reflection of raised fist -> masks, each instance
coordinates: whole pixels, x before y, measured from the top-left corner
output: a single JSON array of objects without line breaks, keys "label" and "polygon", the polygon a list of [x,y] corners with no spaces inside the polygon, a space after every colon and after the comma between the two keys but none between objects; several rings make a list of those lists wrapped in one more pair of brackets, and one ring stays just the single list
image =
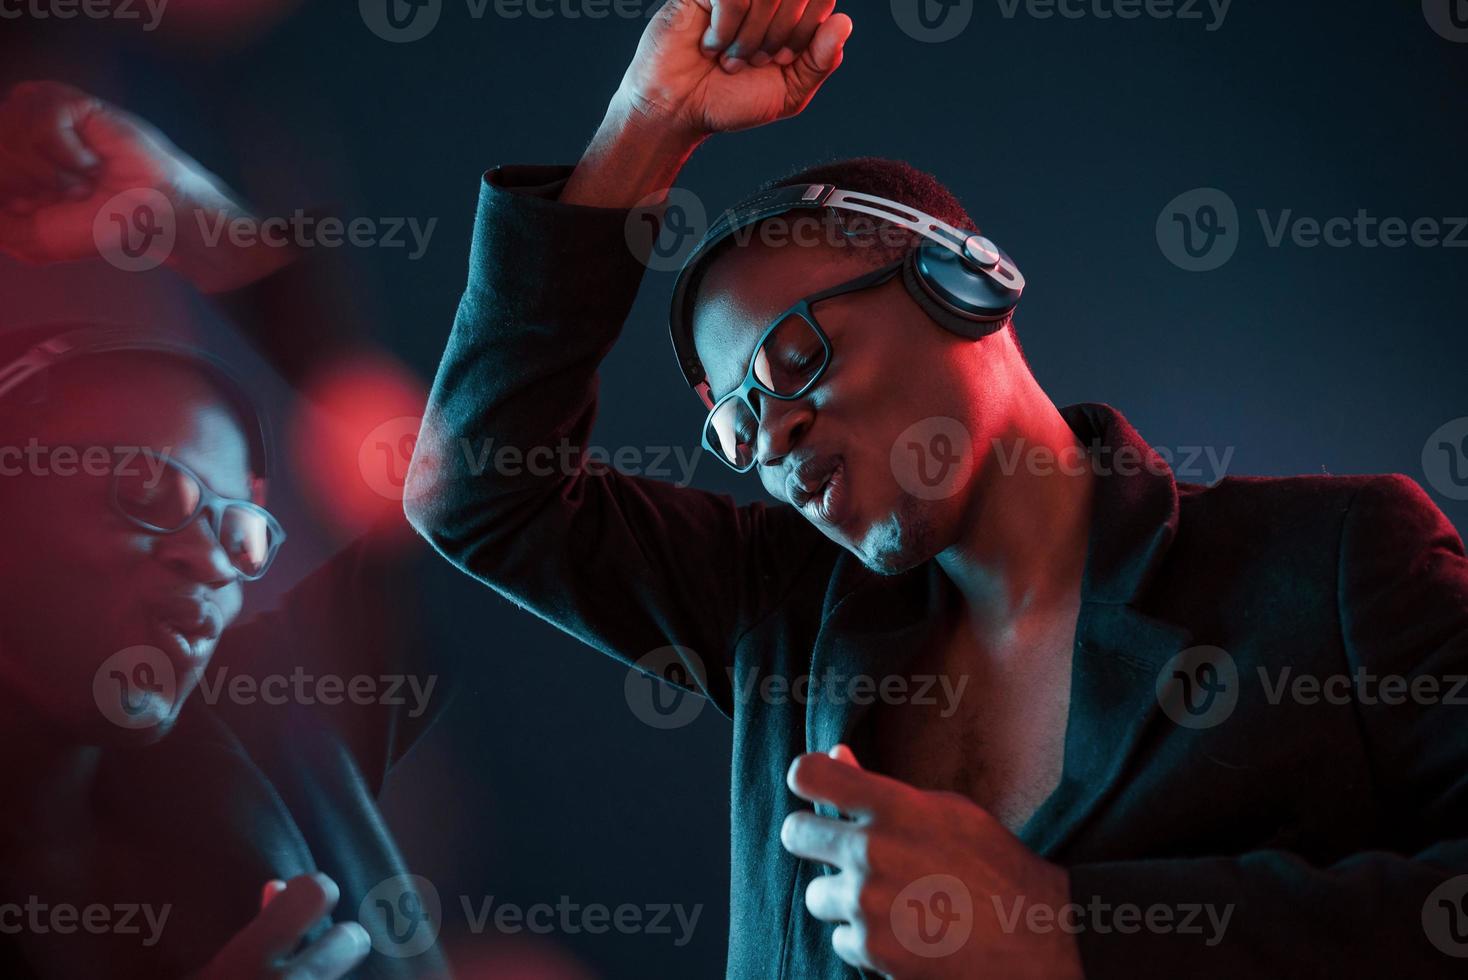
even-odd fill
[{"label": "reflection of raised fist", "polygon": [[169,262],[207,292],[248,281],[290,259],[287,255],[247,254],[216,243],[212,254],[199,229],[247,216],[222,183],[147,122],[96,97],[58,82],[40,81],[17,84],[0,104],[0,251],[22,261],[38,264],[97,257],[94,224],[100,211],[125,192],[151,201],[161,196],[178,219],[177,240]]}]

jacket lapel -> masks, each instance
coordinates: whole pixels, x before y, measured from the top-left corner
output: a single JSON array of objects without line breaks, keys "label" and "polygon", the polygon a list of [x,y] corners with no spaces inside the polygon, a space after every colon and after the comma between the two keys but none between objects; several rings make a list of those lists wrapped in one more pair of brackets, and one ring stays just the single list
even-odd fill
[{"label": "jacket lapel", "polygon": [[929,640],[929,632],[953,589],[934,561],[897,576],[881,576],[871,572],[849,555],[842,556],[827,594],[823,619],[812,653],[810,691],[806,706],[806,752],[825,752],[840,742],[848,744],[862,756],[857,733],[873,699],[870,692],[854,697],[853,678],[869,679],[874,683],[901,672],[910,654]]},{"label": "jacket lapel", "polygon": [[1177,488],[1169,466],[1119,413],[1105,405],[1074,405],[1061,411],[1098,466],[1072,673],[1072,692],[1061,784],[1020,832],[1022,840],[1046,857],[1058,853],[1119,786],[1144,735],[1160,714],[1157,679],[1172,657],[1192,644],[1191,633],[1181,625],[1153,617],[1142,610],[1142,595],[1155,577],[1176,534],[1179,505]]}]

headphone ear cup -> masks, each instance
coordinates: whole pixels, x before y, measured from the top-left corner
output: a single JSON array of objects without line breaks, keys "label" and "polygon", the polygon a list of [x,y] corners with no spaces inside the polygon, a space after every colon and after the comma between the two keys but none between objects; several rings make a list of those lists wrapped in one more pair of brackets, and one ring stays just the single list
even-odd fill
[{"label": "headphone ear cup", "polygon": [[997,331],[1018,304],[1018,295],[994,282],[988,275],[970,268],[949,250],[934,242],[924,242],[908,253],[902,268],[903,282],[909,293],[923,310],[938,324],[953,333],[971,339],[977,339]]}]

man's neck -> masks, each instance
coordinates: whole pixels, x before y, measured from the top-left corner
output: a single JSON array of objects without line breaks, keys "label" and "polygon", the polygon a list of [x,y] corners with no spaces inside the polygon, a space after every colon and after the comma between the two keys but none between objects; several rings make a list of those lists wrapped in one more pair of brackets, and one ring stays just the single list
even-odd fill
[{"label": "man's neck", "polygon": [[1083,445],[1048,398],[1036,386],[1017,404],[1002,432],[981,448],[980,475],[973,487],[959,542],[938,555],[938,562],[966,600],[966,618],[980,642],[997,649],[1016,634],[1017,625],[1031,617],[1073,612],[1078,608],[1092,517],[1091,502],[1095,475],[1084,454]]}]

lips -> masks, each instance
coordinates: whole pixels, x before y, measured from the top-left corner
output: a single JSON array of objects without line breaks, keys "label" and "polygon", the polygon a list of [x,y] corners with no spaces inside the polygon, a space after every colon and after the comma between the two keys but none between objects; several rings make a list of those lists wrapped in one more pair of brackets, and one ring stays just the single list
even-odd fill
[{"label": "lips", "polygon": [[814,522],[830,526],[838,525],[846,515],[847,483],[844,458],[838,455],[809,456],[795,465],[787,478],[786,488],[788,499]]},{"label": "lips", "polygon": [[147,606],[148,616],[156,639],[163,650],[180,670],[200,669],[208,658],[210,645],[222,632],[222,616],[215,604],[193,596],[169,596]]}]

